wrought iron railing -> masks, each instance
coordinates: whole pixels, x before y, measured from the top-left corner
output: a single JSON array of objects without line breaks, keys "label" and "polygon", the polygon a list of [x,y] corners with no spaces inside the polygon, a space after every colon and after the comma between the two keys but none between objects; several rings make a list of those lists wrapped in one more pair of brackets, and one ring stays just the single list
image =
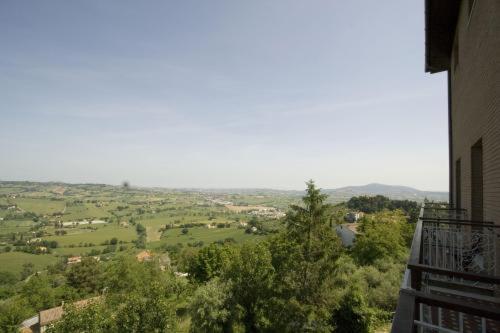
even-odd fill
[{"label": "wrought iron railing", "polygon": [[445,204],[425,204],[421,211],[416,227],[409,259],[392,327],[392,333],[416,332],[429,333],[444,332],[448,333],[471,332],[485,333],[500,332],[500,301],[499,296],[500,277],[495,275],[496,269],[496,245],[500,232],[500,227],[490,222],[480,222],[467,220],[467,211],[457,210]]},{"label": "wrought iron railing", "polygon": [[467,212],[465,209],[455,208],[449,204],[443,203],[425,203],[425,208],[422,213],[421,217],[425,219],[429,218],[446,219],[446,218],[450,219],[465,220],[467,219]]},{"label": "wrought iron railing", "polygon": [[449,220],[424,220],[422,232],[422,263],[431,266],[463,272],[472,272],[495,275],[495,244],[496,240],[499,235],[499,227],[492,224],[453,221]]}]

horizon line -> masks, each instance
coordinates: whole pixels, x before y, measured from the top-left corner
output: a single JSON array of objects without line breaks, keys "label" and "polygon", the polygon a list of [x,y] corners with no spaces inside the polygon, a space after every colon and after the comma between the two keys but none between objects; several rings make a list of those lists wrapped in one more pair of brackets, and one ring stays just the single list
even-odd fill
[{"label": "horizon line", "polygon": [[[79,185],[101,185],[117,187],[122,187],[125,182],[129,183],[130,188],[145,189],[157,189],[180,190],[267,190],[295,192],[301,192],[306,189],[299,189],[272,187],[214,187],[192,186],[179,187],[159,186],[131,185],[129,181],[124,181],[120,184],[116,184],[92,182],[78,182],[56,181],[19,180],[6,180],[0,179],[0,183],[10,182],[17,183],[27,182],[30,183],[51,184],[52,183],[56,184]],[[424,190],[406,185],[397,185],[374,182],[370,182],[363,185],[352,185],[337,187],[318,187],[322,190],[336,190],[355,187],[363,187],[371,185],[378,185],[394,187],[405,187],[422,192],[430,192],[448,194],[449,190]]]}]

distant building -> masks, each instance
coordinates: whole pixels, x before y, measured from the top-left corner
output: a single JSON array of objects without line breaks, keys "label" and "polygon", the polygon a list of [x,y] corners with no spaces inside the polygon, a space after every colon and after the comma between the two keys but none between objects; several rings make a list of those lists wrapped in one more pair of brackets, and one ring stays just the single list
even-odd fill
[{"label": "distant building", "polygon": [[140,262],[148,261],[152,260],[152,256],[153,257],[150,251],[149,250],[145,250],[143,251],[142,251],[136,255],[136,259]]},{"label": "distant building", "polygon": [[343,246],[348,247],[350,247],[354,245],[355,240],[356,236],[358,233],[357,229],[359,225],[360,224],[354,223],[345,223],[347,224],[338,225],[336,228],[337,235],[339,236],[342,242]]},{"label": "distant building", "polygon": [[40,253],[46,253],[48,251],[47,247],[43,246],[38,246],[37,249]]},{"label": "distant building", "polygon": [[347,222],[355,223],[356,222],[364,216],[364,213],[360,212],[350,212],[345,215],[344,220]]},{"label": "distant building", "polygon": [[101,220],[93,220],[89,221],[87,220],[83,220],[81,221],[76,221],[66,222],[62,222],[62,226],[66,227],[83,225],[96,224],[104,224],[108,222]]},{"label": "distant building", "polygon": [[40,238],[33,238],[29,240],[26,242],[30,244],[34,243],[38,243],[42,242],[42,239]]},{"label": "distant building", "polygon": [[79,263],[81,262],[82,258],[81,256],[71,256],[73,257],[68,257],[67,260],[67,264],[69,265]]}]

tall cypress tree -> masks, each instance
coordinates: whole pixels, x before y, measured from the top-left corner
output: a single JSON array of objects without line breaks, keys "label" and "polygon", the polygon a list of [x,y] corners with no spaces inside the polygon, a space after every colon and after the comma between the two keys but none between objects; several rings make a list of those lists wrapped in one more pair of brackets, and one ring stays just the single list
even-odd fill
[{"label": "tall cypress tree", "polygon": [[316,188],[315,183],[311,180],[306,183],[307,187],[306,194],[302,199],[303,205],[292,205],[286,219],[287,235],[289,240],[298,244],[301,250],[301,262],[300,283],[301,287],[297,297],[303,301],[310,302],[315,295],[319,292],[324,276],[332,272],[336,261],[342,250],[339,240],[335,233],[329,225],[330,218],[331,206],[326,203],[327,195],[321,193],[320,189]]}]

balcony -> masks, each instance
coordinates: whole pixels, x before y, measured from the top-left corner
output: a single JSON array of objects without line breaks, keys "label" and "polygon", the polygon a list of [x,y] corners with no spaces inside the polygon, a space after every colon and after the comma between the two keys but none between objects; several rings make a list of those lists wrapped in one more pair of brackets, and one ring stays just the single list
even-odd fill
[{"label": "balcony", "polygon": [[496,226],[492,222],[474,221],[468,219],[466,210],[453,208],[445,204],[426,203],[422,208],[417,222],[409,258],[392,327],[392,333],[418,332],[423,333],[500,333],[500,276],[496,275],[497,258],[496,249],[500,235],[500,226]]}]

